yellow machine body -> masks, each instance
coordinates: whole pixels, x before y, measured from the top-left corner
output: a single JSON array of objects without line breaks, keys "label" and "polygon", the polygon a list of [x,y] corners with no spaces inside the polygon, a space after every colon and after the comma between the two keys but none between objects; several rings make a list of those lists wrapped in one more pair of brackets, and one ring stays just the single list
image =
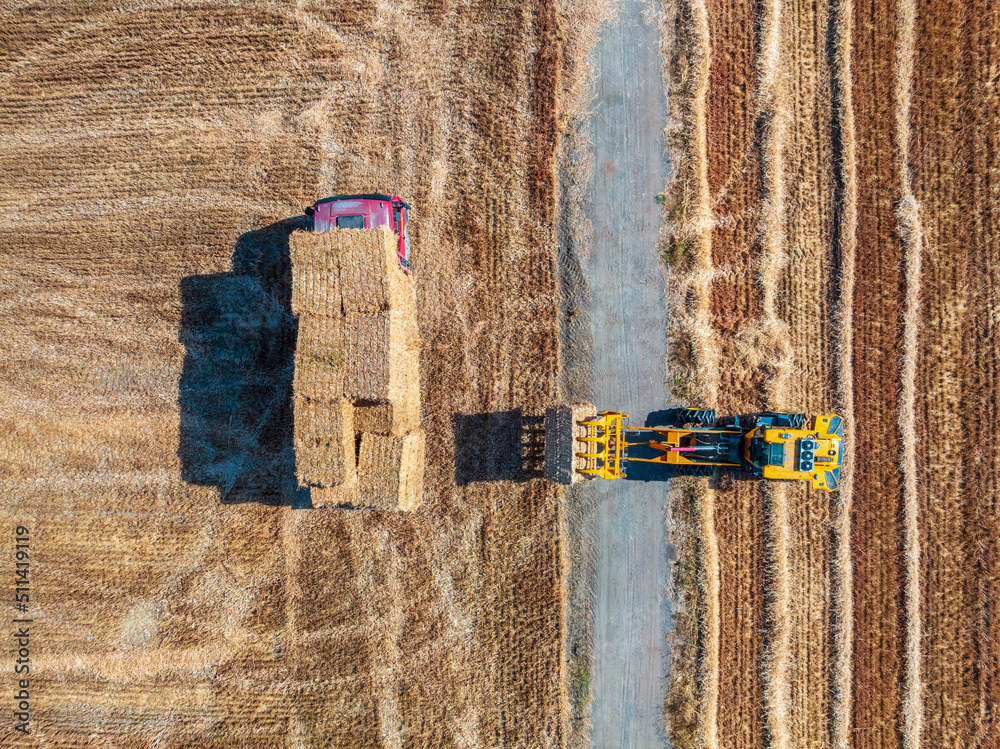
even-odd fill
[{"label": "yellow machine body", "polygon": [[[586,436],[577,438],[581,450],[575,454],[584,460],[584,467],[578,469],[578,473],[609,479],[626,478],[626,464],[634,462],[659,464],[681,470],[709,473],[716,467],[730,468],[746,477],[779,480],[809,480],[814,488],[832,491],[839,487],[839,471],[843,453],[841,416],[830,414],[813,417],[806,428],[804,417],[784,414],[765,414],[754,416],[752,424],[741,425],[738,417],[732,427],[642,428],[628,426],[628,414],[606,411],[593,418],[576,422],[586,428]],[[642,448],[642,455],[631,453],[629,448]]]},{"label": "yellow machine body", "polygon": [[[812,488],[832,491],[839,488],[839,473],[843,452],[842,436],[831,431],[831,422],[839,417],[835,413],[816,417],[812,429],[794,429],[783,427],[759,426],[749,432],[744,440],[743,453],[744,460],[758,464],[765,479],[789,480],[810,480]],[[812,445],[813,458],[803,466],[802,460],[802,446],[805,439]],[[754,447],[763,444],[774,459],[767,462],[760,460],[760,450],[754,456]]]}]

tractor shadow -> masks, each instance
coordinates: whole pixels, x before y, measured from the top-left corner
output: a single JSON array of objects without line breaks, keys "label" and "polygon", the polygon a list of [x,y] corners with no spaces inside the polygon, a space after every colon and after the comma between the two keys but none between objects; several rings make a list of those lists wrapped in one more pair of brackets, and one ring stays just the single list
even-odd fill
[{"label": "tractor shadow", "polygon": [[545,441],[543,417],[526,416],[520,408],[502,412],[474,414],[454,414],[453,421],[455,444],[455,479],[458,486],[481,482],[502,481],[523,482],[544,476]]},{"label": "tractor shadow", "polygon": [[231,272],[184,277],[180,284],[182,310],[179,340],[186,349],[179,389],[180,433],[178,452],[183,480],[192,484],[218,487],[222,503],[256,502],[271,505],[311,506],[308,490],[297,487],[293,435],[292,390],[297,323],[291,311],[291,270],[288,239],[292,231],[309,228],[309,219],[304,216],[285,220],[240,236],[234,248]]}]

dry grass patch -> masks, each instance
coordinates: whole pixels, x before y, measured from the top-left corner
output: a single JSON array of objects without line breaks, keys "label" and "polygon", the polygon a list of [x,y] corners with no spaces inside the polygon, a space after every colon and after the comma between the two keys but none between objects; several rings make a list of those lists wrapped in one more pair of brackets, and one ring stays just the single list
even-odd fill
[{"label": "dry grass patch", "polygon": [[[0,327],[12,350],[0,363],[1,462],[15,462],[17,476],[1,475],[0,518],[6,526],[29,521],[38,531],[40,637],[61,659],[38,673],[38,739],[54,746],[282,746],[385,746],[559,745],[564,741],[559,506],[556,490],[537,481],[455,484],[455,413],[540,412],[556,398],[557,336],[552,177],[562,49],[573,44],[549,3],[479,6],[404,2],[388,11],[321,4],[120,4],[120,13],[68,0],[0,10],[5,99],[0,112],[0,243],[4,248]],[[374,190],[403,195],[414,207],[411,231],[426,389],[422,395],[428,459],[422,512],[301,512],[281,504],[297,504],[292,391],[295,342],[290,235],[307,224],[301,209],[324,195]],[[142,681],[101,680],[59,665],[87,655],[122,664],[125,651],[150,667]],[[162,611],[159,644],[130,649],[119,636],[134,607]],[[176,675],[194,642],[211,663]],[[377,672],[372,661],[389,655],[401,660]],[[317,313],[336,305],[309,302]]]}]

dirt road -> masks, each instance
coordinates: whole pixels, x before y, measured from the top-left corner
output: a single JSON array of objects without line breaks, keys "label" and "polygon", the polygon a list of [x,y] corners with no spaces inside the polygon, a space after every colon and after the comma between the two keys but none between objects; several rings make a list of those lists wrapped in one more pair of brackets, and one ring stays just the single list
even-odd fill
[{"label": "dirt road", "polygon": [[[605,26],[593,59],[599,71],[591,119],[593,170],[588,215],[594,226],[593,246],[587,271],[591,297],[594,402],[598,408],[624,410],[640,425],[648,412],[661,407],[665,400],[664,365],[666,338],[663,280],[655,258],[660,219],[655,197],[666,182],[669,168],[664,152],[662,132],[666,111],[660,68],[658,23],[646,4],[625,1],[616,20]],[[665,543],[666,484],[620,481],[598,483],[593,489],[597,496],[591,536],[595,543],[596,585],[594,600],[592,738],[596,747],[661,747],[664,740],[663,705],[669,656],[663,637],[673,620],[673,596],[667,587],[671,554]]]}]

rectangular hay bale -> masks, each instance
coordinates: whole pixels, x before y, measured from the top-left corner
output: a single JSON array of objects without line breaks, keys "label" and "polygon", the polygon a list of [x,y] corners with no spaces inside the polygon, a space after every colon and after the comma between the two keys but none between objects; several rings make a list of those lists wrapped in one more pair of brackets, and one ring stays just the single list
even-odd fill
[{"label": "rectangular hay bale", "polygon": [[419,364],[420,344],[415,315],[397,310],[372,314],[350,314],[345,319],[344,333],[346,354],[344,395],[352,400],[401,404],[413,398],[413,392],[419,393]]},{"label": "rectangular hay bale", "polygon": [[296,475],[301,486],[329,487],[340,486],[351,483],[355,477],[355,434],[353,424],[353,408],[347,399],[340,398],[331,403],[321,402],[297,396],[293,399],[294,415],[294,440],[296,463]]},{"label": "rectangular hay bale", "polygon": [[295,395],[323,402],[331,402],[342,397],[346,354],[342,319],[303,314],[299,316],[299,321],[294,363],[294,391]]},{"label": "rectangular hay bale", "polygon": [[289,236],[289,248],[292,267],[292,290],[291,303],[292,311],[298,315],[313,315],[323,317],[341,317],[343,313],[338,256],[338,246],[328,232],[320,233],[296,231]]},{"label": "rectangular hay bale", "polygon": [[[361,402],[355,404],[354,415],[354,425],[356,433],[368,432],[374,434],[393,436],[402,436],[420,427],[420,403],[419,382],[416,387],[412,387],[413,392],[395,403],[384,402],[380,403]],[[410,382],[415,382],[415,378],[410,378]]]},{"label": "rectangular hay bale", "polygon": [[586,459],[576,457],[576,452],[584,452],[587,448],[586,443],[577,441],[587,435],[587,428],[579,425],[579,421],[590,419],[596,415],[596,408],[591,403],[578,403],[573,405],[559,404],[546,410],[544,423],[545,435],[545,475],[548,480],[560,484],[567,485],[585,478],[576,470],[586,467]]},{"label": "rectangular hay bale", "polygon": [[387,226],[374,230],[356,230],[346,229],[330,231],[339,261],[340,287],[345,313],[372,313],[390,310],[415,310],[415,294],[411,278],[400,267],[397,254],[399,238]]},{"label": "rectangular hay bale", "polygon": [[359,504],[382,509],[394,509],[411,511],[420,506],[422,499],[425,454],[425,436],[423,430],[418,429],[399,437],[362,433],[357,473],[358,479],[357,495]]}]

